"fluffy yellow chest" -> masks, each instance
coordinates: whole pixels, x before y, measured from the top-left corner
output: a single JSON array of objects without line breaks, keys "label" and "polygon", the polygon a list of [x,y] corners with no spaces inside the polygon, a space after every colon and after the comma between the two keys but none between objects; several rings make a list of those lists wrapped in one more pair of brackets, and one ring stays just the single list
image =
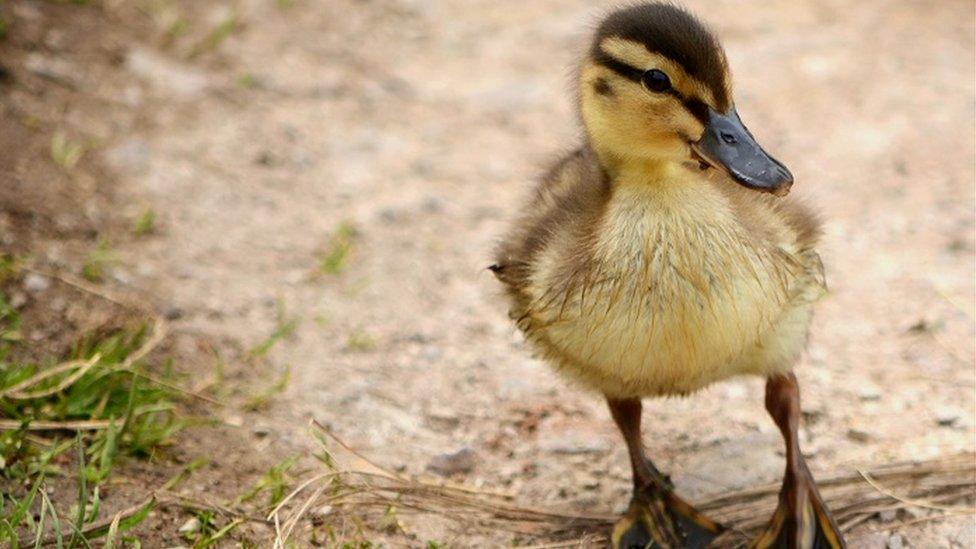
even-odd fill
[{"label": "fluffy yellow chest", "polygon": [[[590,269],[558,290],[561,298],[532,312],[540,331],[535,338],[554,355],[560,368],[590,386],[615,396],[642,396],[690,392],[719,379],[745,373],[760,373],[771,368],[754,351],[787,307],[790,272],[788,259],[766,246],[756,243],[739,224],[720,193],[703,181],[662,185],[636,184],[617,187],[592,237]],[[533,284],[541,303],[551,294],[562,262],[554,256],[541,262]]]}]

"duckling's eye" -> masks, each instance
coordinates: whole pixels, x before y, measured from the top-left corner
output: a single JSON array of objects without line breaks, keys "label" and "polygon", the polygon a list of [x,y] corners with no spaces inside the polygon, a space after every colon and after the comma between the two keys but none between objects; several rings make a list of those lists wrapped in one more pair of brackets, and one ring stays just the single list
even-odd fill
[{"label": "duckling's eye", "polygon": [[658,69],[650,69],[642,73],[641,82],[644,87],[650,91],[659,93],[667,91],[671,89],[671,83],[669,77],[662,71]]}]

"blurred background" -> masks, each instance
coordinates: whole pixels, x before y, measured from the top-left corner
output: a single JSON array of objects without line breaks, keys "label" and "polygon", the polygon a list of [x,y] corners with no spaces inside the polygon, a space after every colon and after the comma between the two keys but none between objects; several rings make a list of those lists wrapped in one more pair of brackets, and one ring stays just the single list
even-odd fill
[{"label": "blurred background", "polygon": [[[287,538],[267,513],[335,458],[312,419],[388,472],[470,485],[539,509],[610,516],[626,507],[630,475],[625,454],[600,400],[569,386],[533,357],[508,319],[497,283],[486,269],[494,244],[548,162],[580,143],[571,74],[592,29],[612,2],[573,0],[502,1],[332,0],[2,0],[0,8],[0,395],[1,540],[54,541],[58,514],[92,538],[152,546],[264,545]],[[808,352],[797,370],[804,392],[804,443],[814,475],[824,477],[906,460],[936,460],[976,449],[974,345],[976,166],[976,9],[970,0],[688,1],[684,3],[712,27],[724,43],[734,75],[737,108],[753,132],[796,176],[795,192],[823,214],[826,233],[821,250],[831,290],[818,311]],[[650,452],[691,500],[780,481],[781,437],[763,410],[760,379],[722,383],[689,398],[650,402],[644,419]],[[547,543],[567,536],[470,526],[439,513],[410,513],[392,502],[355,520],[305,490],[284,502],[309,506],[281,517],[296,545],[455,547]],[[973,517],[962,506],[936,520],[922,510],[879,511],[852,529],[852,547],[967,547],[976,542]]]}]

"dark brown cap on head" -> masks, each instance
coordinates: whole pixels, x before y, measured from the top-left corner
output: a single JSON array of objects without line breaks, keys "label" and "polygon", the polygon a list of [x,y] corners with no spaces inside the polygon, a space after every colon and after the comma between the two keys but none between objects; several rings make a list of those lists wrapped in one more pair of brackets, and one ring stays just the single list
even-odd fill
[{"label": "dark brown cap on head", "polygon": [[669,3],[646,3],[626,7],[612,13],[599,25],[590,54],[594,60],[618,72],[623,68],[629,73],[624,75],[632,78],[635,70],[642,71],[644,67],[632,67],[628,70],[600,49],[600,44],[607,38],[615,37],[643,44],[650,52],[658,53],[681,65],[687,73],[711,89],[717,103],[716,107],[723,111],[729,107],[731,102],[725,86],[725,63],[721,47],[717,40],[702,23],[684,9]]}]

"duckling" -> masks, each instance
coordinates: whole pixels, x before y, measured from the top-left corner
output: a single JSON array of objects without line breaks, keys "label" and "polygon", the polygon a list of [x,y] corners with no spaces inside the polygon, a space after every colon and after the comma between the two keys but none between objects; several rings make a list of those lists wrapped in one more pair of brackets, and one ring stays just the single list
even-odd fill
[{"label": "duckling", "polygon": [[510,297],[510,316],[537,352],[568,378],[603,395],[627,446],[633,473],[633,494],[629,508],[610,533],[613,547],[704,547],[724,529],[675,494],[671,481],[647,458],[641,439],[642,398],[688,394],[732,376],[757,375],[767,378],[765,406],[782,433],[786,448],[786,469],[777,510],[753,547],[845,547],[844,540],[819,494],[799,448],[797,432],[800,417],[799,388],[792,369],[806,343],[813,305],[825,290],[823,267],[815,249],[819,232],[818,218],[800,204],[785,198],[794,180],[789,170],[760,147],[735,110],[726,55],[714,35],[687,11],[668,3],[642,3],[611,12],[601,23],[578,73],[578,106],[585,132],[582,145],[552,166],[510,232],[502,239],[492,269]]}]

